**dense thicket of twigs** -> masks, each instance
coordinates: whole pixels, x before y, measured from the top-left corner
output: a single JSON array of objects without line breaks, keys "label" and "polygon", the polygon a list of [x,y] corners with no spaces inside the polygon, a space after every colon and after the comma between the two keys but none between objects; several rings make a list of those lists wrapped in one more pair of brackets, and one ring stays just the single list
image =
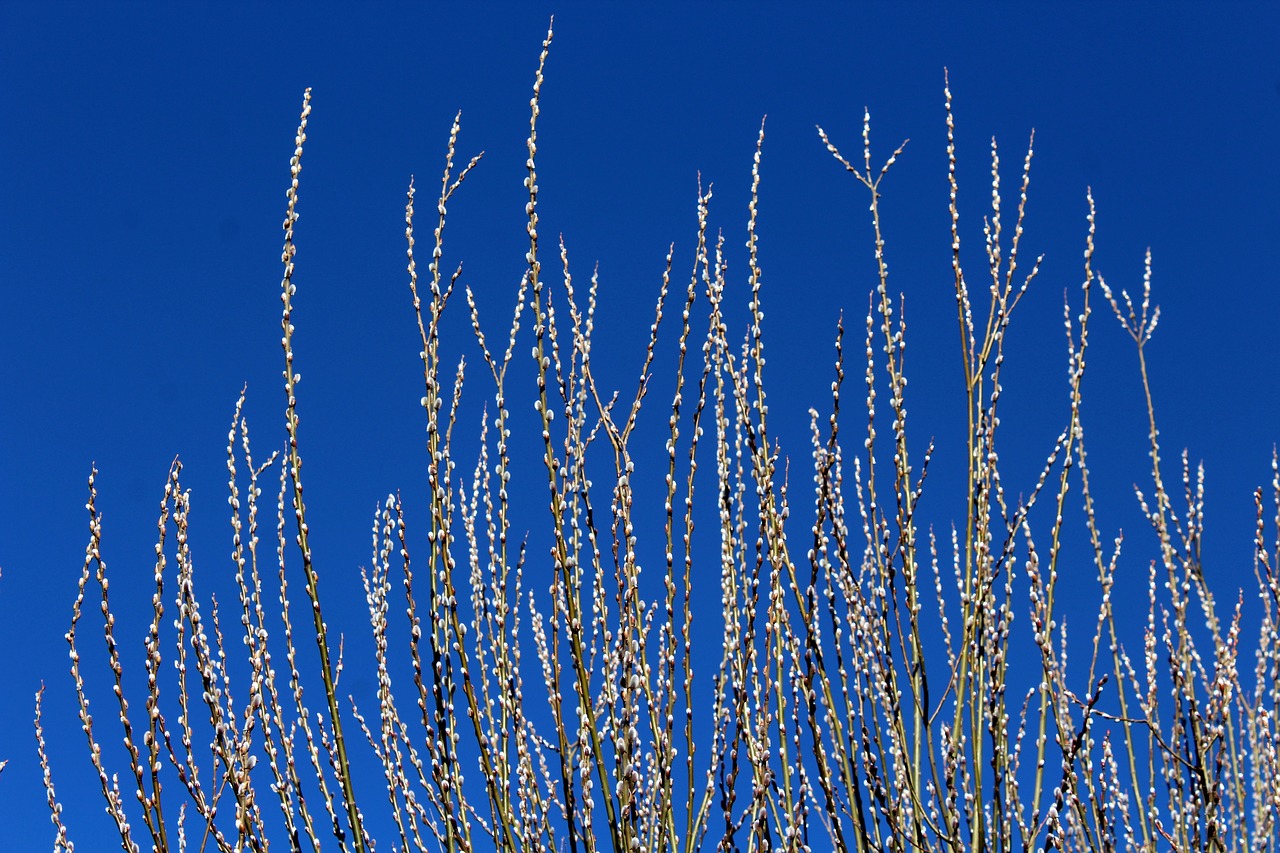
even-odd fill
[{"label": "dense thicket of twigs", "polygon": [[[402,500],[391,495],[375,516],[375,559],[364,576],[376,660],[377,693],[347,703],[336,685],[343,661],[322,615],[319,577],[311,555],[295,406],[293,233],[310,92],[297,134],[285,227],[282,328],[287,436],[285,451],[256,462],[238,403],[226,448],[240,627],[250,678],[232,695],[225,608],[201,606],[187,543],[189,498],[174,464],[158,521],[152,619],[145,644],[145,702],[130,706],[114,626],[93,477],[89,482],[90,537],[67,640],[87,747],[124,850],[373,849],[372,816],[391,829],[392,849],[625,851],[756,850],[1276,850],[1280,791],[1276,715],[1280,689],[1280,558],[1265,516],[1274,501],[1280,529],[1280,473],[1257,499],[1256,566],[1264,613],[1255,644],[1242,651],[1240,605],[1223,615],[1201,573],[1202,478],[1185,463],[1171,476],[1160,453],[1144,355],[1159,316],[1150,303],[1150,260],[1137,304],[1094,271],[1091,197],[1081,287],[1066,308],[1068,385],[1064,426],[1027,498],[1013,503],[1000,480],[1000,385],[1007,327],[1039,266],[1019,254],[1032,153],[1025,154],[1012,230],[1004,226],[997,150],[992,146],[992,208],[982,229],[988,263],[977,286],[962,267],[950,91],[946,92],[954,286],[967,401],[967,497],[949,541],[939,542],[917,516],[931,451],[909,452],[903,323],[888,281],[878,186],[902,149],[874,168],[867,116],[861,158],[847,159],[820,129],[822,141],[868,199],[879,282],[852,358],[837,326],[828,412],[811,411],[812,489],[788,480],[769,418],[755,225],[760,149],[753,168],[746,279],[750,325],[743,341],[728,333],[723,240],[708,234],[709,189],[699,199],[696,247],[683,280],[669,254],[638,388],[630,398],[599,388],[591,372],[596,283],[575,284],[563,244],[549,252],[538,231],[537,118],[549,32],[534,83],[528,143],[526,268],[509,328],[494,350],[471,293],[442,268],[447,205],[479,158],[457,165],[458,121],[451,131],[424,272],[412,185],[406,210],[408,275],[420,336],[429,453],[427,549],[411,555]],[[1121,644],[1110,597],[1121,549],[1094,516],[1080,405],[1091,314],[1100,294],[1136,344],[1150,419],[1151,488],[1139,497],[1161,546],[1151,562],[1143,648]],[[1069,680],[1055,597],[1070,490],[1081,497],[1101,597],[1086,677]],[[475,458],[459,459],[453,443],[465,369],[442,364],[439,323],[446,308],[469,311],[479,352],[490,401]],[[79,650],[89,610],[100,611],[120,729],[108,736],[90,714]],[[530,389],[541,428],[545,485],[511,487],[509,406],[526,406]],[[721,606],[719,667],[694,671],[692,589],[718,576]],[[640,527],[632,480],[637,462],[666,465],[663,527]],[[678,339],[672,399],[648,399],[660,325]],[[74,821],[63,822],[36,702],[36,731],[58,849],[73,850]],[[520,501],[540,509],[547,553],[527,554],[510,521]],[[632,441],[642,405],[662,410],[669,434],[662,450]],[[385,777],[352,779],[350,752],[373,750]],[[508,388],[507,367],[532,353],[537,387]],[[297,654],[313,628],[319,673],[301,672]],[[274,555],[261,548],[262,508],[275,504]],[[125,763],[111,771],[101,742],[123,736]],[[408,650],[390,648],[391,622],[407,619]],[[1186,506],[1175,510],[1168,477],[1181,477]],[[848,407],[847,371],[855,370],[861,406]],[[319,711],[304,702],[303,684],[322,691]],[[177,674],[161,699],[162,669],[174,662]],[[296,615],[299,581],[311,619]],[[719,550],[714,568],[694,558]]]}]

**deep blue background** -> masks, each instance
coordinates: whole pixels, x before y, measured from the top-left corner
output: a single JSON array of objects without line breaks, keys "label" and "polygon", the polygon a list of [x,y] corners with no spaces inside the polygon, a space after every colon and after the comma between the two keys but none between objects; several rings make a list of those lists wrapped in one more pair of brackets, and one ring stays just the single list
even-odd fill
[{"label": "deep blue background", "polygon": [[[96,461],[120,636],[139,686],[157,506],[170,460],[181,455],[193,494],[197,580],[224,591],[230,574],[224,445],[233,402],[245,381],[261,458],[281,439],[279,320],[280,225],[302,89],[315,88],[299,203],[296,337],[309,507],[331,624],[348,633],[346,689],[368,696],[366,625],[357,567],[367,563],[373,503],[401,488],[412,513],[426,506],[419,350],[404,274],[403,203],[409,175],[418,174],[420,210],[431,210],[452,115],[464,110],[460,154],[487,153],[450,208],[445,267],[460,261],[499,342],[524,262],[524,166],[530,84],[549,13],[557,15],[538,132],[544,268],[554,272],[554,236],[563,233],[581,286],[598,260],[602,285],[595,356],[602,381],[631,390],[668,245],[675,240],[677,295],[691,262],[697,175],[716,184],[712,218],[729,239],[737,316],[745,302],[744,224],[756,130],[767,113],[760,219],[773,425],[798,466],[808,463],[807,407],[826,403],[834,321],[843,308],[856,355],[874,270],[866,193],[820,146],[813,125],[822,124],[851,159],[860,160],[863,105],[870,107],[877,165],[906,136],[912,141],[882,188],[892,288],[906,294],[915,452],[936,435],[935,492],[923,512],[943,537],[965,508],[954,492],[962,462],[963,413],[949,258],[942,68],[949,67],[957,111],[962,224],[970,282],[982,282],[981,221],[989,199],[990,137],[1000,140],[1008,225],[1029,130],[1037,130],[1024,255],[1046,254],[1044,270],[1015,316],[1004,383],[1006,488],[1022,492],[1066,419],[1063,290],[1078,304],[1088,185],[1098,202],[1098,267],[1115,288],[1140,289],[1143,252],[1151,246],[1162,319],[1149,354],[1169,478],[1183,446],[1206,464],[1209,496],[1205,570],[1228,607],[1241,586],[1252,605],[1253,487],[1265,483],[1280,424],[1275,247],[1280,228],[1280,68],[1277,6],[997,5],[960,13],[933,3],[890,13],[843,5],[723,4],[598,9],[570,3],[451,8],[375,5],[344,12],[299,6],[269,8],[0,4],[0,714],[0,847],[32,850],[52,841],[30,726],[33,692],[47,682],[45,729],[68,822],[82,850],[106,849],[102,811],[75,715],[64,639],[86,540],[84,479]],[[1133,347],[1105,310],[1094,317],[1085,420],[1106,539],[1126,529],[1125,594],[1143,591],[1154,539],[1137,512],[1130,485],[1147,481],[1145,418]],[[468,436],[490,394],[459,300],[446,330],[447,359],[471,358]],[[1086,615],[1096,596],[1093,570],[1080,551],[1069,590]],[[515,446],[537,509],[545,499],[533,444]],[[101,689],[108,681],[90,611],[85,632],[88,671]],[[857,447],[859,366],[852,365],[846,437]],[[96,704],[109,755],[118,758],[105,693]],[[665,422],[660,395],[646,411],[656,430]],[[1087,620],[1074,633],[1084,660]],[[657,370],[669,381],[671,348]]]}]

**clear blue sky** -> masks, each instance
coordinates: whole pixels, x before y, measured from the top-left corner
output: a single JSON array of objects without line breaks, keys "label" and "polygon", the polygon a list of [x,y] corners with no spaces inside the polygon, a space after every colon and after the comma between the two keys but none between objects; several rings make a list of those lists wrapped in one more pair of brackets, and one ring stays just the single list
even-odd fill
[{"label": "clear blue sky", "polygon": [[[837,312],[856,335],[874,277],[865,193],[824,151],[813,128],[821,123],[848,154],[858,152],[864,104],[881,158],[906,136],[912,141],[883,187],[892,288],[905,293],[916,440],[936,435],[939,498],[924,513],[943,531],[964,506],[943,501],[963,430],[949,256],[942,68],[949,67],[958,121],[962,224],[975,251],[989,194],[989,139],[999,138],[1009,201],[1031,128],[1036,136],[1025,249],[1046,255],[1044,270],[1015,318],[1005,382],[1006,463],[1031,473],[1065,420],[1064,288],[1078,298],[1088,185],[1098,204],[1097,266],[1115,287],[1140,288],[1143,252],[1151,247],[1162,320],[1149,352],[1167,462],[1185,447],[1208,468],[1206,572],[1224,600],[1251,589],[1252,488],[1269,481],[1271,448],[1280,437],[1276,240],[1280,232],[1280,10],[1256,5],[1083,4],[1065,13],[1045,4],[990,5],[960,14],[925,3],[894,14],[839,5],[594,6],[540,3],[441,9],[380,3],[351,12],[285,7],[55,4],[0,4],[0,657],[0,849],[46,848],[52,839],[31,732],[33,693],[47,683],[46,735],[74,839],[85,850],[102,849],[102,809],[74,713],[64,639],[87,535],[84,480],[95,461],[121,639],[139,685],[157,506],[170,460],[181,455],[193,494],[197,577],[220,589],[230,573],[224,442],[241,385],[262,456],[280,439],[279,258],[288,162],[304,87],[315,89],[299,204],[297,337],[309,506],[333,624],[349,635],[347,689],[370,690],[359,670],[366,624],[357,566],[367,564],[373,503],[400,488],[411,510],[425,505],[419,348],[404,275],[403,204],[410,174],[434,192],[451,117],[463,110],[462,154],[487,153],[451,208],[449,245],[496,330],[506,323],[524,260],[522,181],[530,83],[549,13],[558,15],[539,122],[543,233],[565,235],[579,281],[600,262],[599,361],[604,379],[631,388],[669,242],[682,275],[691,258],[697,173],[717,186],[712,218],[730,240],[738,303],[745,303],[742,250],[751,157],[760,120],[767,113],[759,225],[775,422],[798,463],[808,462],[807,407],[824,405]],[[1094,324],[1085,418],[1107,535],[1126,529],[1129,577],[1143,578],[1153,539],[1135,509],[1131,483],[1146,483],[1145,420],[1133,346],[1106,312]],[[449,358],[477,354],[460,312],[446,333]],[[1084,568],[1080,601],[1093,602],[1093,574]],[[490,395],[477,369],[473,404]]]}]

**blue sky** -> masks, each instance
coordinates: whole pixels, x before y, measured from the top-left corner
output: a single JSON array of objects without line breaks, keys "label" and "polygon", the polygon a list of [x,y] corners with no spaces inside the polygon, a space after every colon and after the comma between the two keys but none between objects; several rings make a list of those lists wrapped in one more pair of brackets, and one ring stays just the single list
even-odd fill
[{"label": "blue sky", "polygon": [[[669,243],[691,258],[698,173],[716,186],[712,222],[727,234],[741,289],[750,159],[766,113],[759,227],[776,428],[799,462],[807,459],[807,407],[824,405],[836,315],[858,330],[874,274],[865,192],[825,152],[813,127],[820,123],[847,153],[857,152],[866,105],[879,160],[907,136],[912,140],[882,188],[892,288],[905,293],[916,440],[937,436],[938,500],[926,513],[943,530],[964,508],[942,500],[961,449],[947,442],[963,412],[949,267],[943,67],[955,92],[962,226],[976,251],[989,193],[989,138],[999,140],[1009,200],[1032,127],[1036,134],[1025,247],[1047,259],[1014,321],[1005,386],[1006,459],[1011,471],[1035,471],[1065,419],[1064,289],[1078,298],[1088,185],[1099,208],[1096,265],[1114,287],[1140,288],[1144,250],[1151,247],[1162,319],[1148,355],[1167,462],[1184,447],[1208,469],[1206,574],[1227,601],[1252,588],[1253,489],[1269,480],[1272,446],[1280,437],[1276,250],[1280,191],[1280,14],[1274,5],[988,5],[956,15],[923,3],[895,13],[836,5],[595,6],[537,3],[442,9],[377,4],[349,13],[320,7],[0,4],[0,629],[0,831],[5,850],[51,842],[30,726],[33,693],[47,683],[46,734],[74,839],[90,850],[102,811],[74,715],[64,639],[87,535],[84,480],[94,462],[126,653],[138,654],[148,602],[155,517],[169,462],[180,455],[193,493],[197,578],[229,575],[224,437],[241,386],[262,455],[280,438],[279,258],[289,155],[304,87],[315,91],[299,204],[297,338],[310,510],[332,602],[328,618],[355,637],[367,625],[356,567],[367,564],[373,504],[397,488],[411,507],[425,497],[419,350],[404,272],[403,204],[410,175],[434,187],[454,112],[464,111],[460,153],[487,152],[451,207],[449,246],[496,331],[507,322],[522,267],[524,144],[533,71],[550,12],[557,15],[538,132],[543,232],[564,235],[580,281],[600,263],[599,357],[603,378],[632,388]],[[1125,528],[1132,576],[1143,577],[1153,538],[1136,510],[1131,485],[1146,482],[1145,419],[1133,346],[1107,312],[1095,316],[1085,418],[1106,532]],[[446,333],[449,358],[477,356],[461,312]]]}]

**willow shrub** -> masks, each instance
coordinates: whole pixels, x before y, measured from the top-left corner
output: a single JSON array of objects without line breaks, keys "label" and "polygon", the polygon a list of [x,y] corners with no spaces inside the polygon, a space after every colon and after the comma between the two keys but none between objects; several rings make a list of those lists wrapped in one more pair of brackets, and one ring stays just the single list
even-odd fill
[{"label": "willow shrub", "polygon": [[[1170,476],[1161,456],[1144,355],[1159,318],[1150,301],[1150,263],[1138,304],[1094,272],[1091,197],[1079,305],[1067,308],[1069,389],[1066,423],[1026,499],[1011,502],[1000,481],[1000,379],[1010,318],[1039,268],[1019,254],[1032,150],[1027,149],[1012,233],[1004,227],[997,158],[985,238],[988,283],[975,292],[962,267],[950,90],[947,95],[952,261],[967,410],[967,496],[949,544],[923,532],[917,516],[929,457],[909,453],[903,330],[885,268],[878,186],[902,149],[874,168],[867,117],[861,158],[847,159],[820,129],[821,140],[868,200],[879,279],[856,358],[846,362],[844,325],[837,327],[828,414],[811,413],[812,491],[801,500],[789,489],[769,420],[755,223],[760,154],[754,159],[748,240],[749,331],[731,339],[723,311],[729,287],[721,240],[707,235],[709,191],[699,197],[697,245],[687,286],[674,285],[670,255],[636,393],[628,399],[598,386],[591,371],[596,284],[575,286],[563,246],[549,253],[538,229],[537,120],[549,31],[534,83],[528,141],[526,267],[511,323],[493,349],[471,293],[441,267],[448,204],[478,160],[457,161],[458,121],[452,127],[424,265],[413,185],[405,211],[409,283],[420,336],[428,452],[425,553],[410,553],[405,506],[393,495],[376,512],[374,562],[363,575],[376,659],[377,694],[348,702],[336,685],[343,661],[324,618],[304,496],[293,343],[294,225],[311,93],[306,93],[290,169],[281,290],[287,445],[256,462],[238,403],[227,445],[239,619],[250,678],[233,696],[218,608],[201,609],[187,540],[189,499],[174,463],[159,520],[153,610],[144,653],[145,701],[129,705],[111,609],[93,477],[89,482],[90,537],[68,636],[84,737],[124,850],[375,849],[371,824],[386,826],[392,848],[420,850],[1001,850],[1018,849],[1275,850],[1280,783],[1276,759],[1280,589],[1259,489],[1256,558],[1264,611],[1250,679],[1241,678],[1241,609],[1222,615],[1199,567],[1203,488],[1188,466]],[[1079,407],[1092,310],[1100,300],[1134,341],[1148,402],[1152,484],[1141,505],[1157,535],[1141,649],[1121,643],[1110,596],[1121,543],[1105,543],[1095,514]],[[1077,489],[1101,595],[1086,677],[1068,680],[1057,590],[1069,490]],[[441,362],[439,322],[449,303],[469,312],[493,403],[479,437],[479,458],[457,459],[453,443],[464,373]],[[90,716],[79,652],[87,613],[102,613],[108,665],[125,750],[114,772],[100,745],[105,723]],[[512,482],[508,406],[529,404],[540,419],[544,485]],[[694,672],[692,589],[718,575],[722,622],[718,668]],[[659,331],[676,325],[675,396],[646,402]],[[663,515],[638,513],[631,480],[638,460],[666,466]],[[37,696],[37,737],[58,849],[73,850],[47,758]],[[528,555],[510,525],[524,501],[545,525],[546,554]],[[662,448],[634,446],[642,404],[661,408],[669,433]],[[856,367],[866,388],[848,440],[846,370]],[[531,351],[537,386],[508,389],[507,367]],[[261,546],[263,488],[274,489],[274,556]],[[383,779],[353,777],[354,749],[373,750]],[[657,595],[645,600],[641,564],[661,575]],[[1187,506],[1175,511],[1167,477],[1182,477]],[[391,646],[389,624],[404,619],[407,649]],[[166,654],[178,673],[159,701]],[[313,633],[317,671],[299,671]],[[303,685],[324,699],[318,711],[305,703]]]}]

